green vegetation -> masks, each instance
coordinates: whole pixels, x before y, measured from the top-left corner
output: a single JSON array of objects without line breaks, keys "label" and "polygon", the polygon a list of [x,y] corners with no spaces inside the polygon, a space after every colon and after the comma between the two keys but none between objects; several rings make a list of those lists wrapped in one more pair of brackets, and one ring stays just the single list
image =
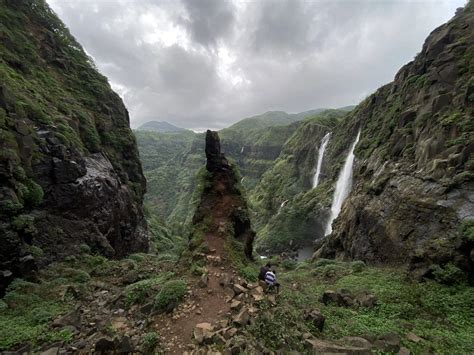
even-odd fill
[{"label": "green vegetation", "polygon": [[34,345],[46,342],[63,340],[68,342],[72,335],[69,330],[58,331],[49,329],[49,321],[56,316],[67,310],[69,305],[58,300],[55,293],[57,286],[54,281],[50,281],[38,284],[25,281],[20,279],[17,279],[10,284],[6,294],[2,301],[2,309],[0,313],[0,350],[6,350],[10,349],[15,345],[29,341]]},{"label": "green vegetation", "polygon": [[[471,313],[474,303],[474,294],[471,287],[461,283],[449,287],[433,281],[418,283],[410,281],[401,270],[386,269],[364,266],[358,262],[345,263],[322,259],[314,263],[302,263],[293,271],[279,273],[280,282],[284,284],[276,308],[264,303],[261,307],[263,311],[249,329],[252,334],[273,351],[285,345],[290,349],[304,351],[300,336],[307,331],[323,339],[336,340],[346,336],[379,336],[392,332],[398,334],[402,340],[402,344],[416,354],[428,349],[436,353],[464,353],[474,347],[474,320]],[[378,301],[374,308],[347,308],[334,305],[325,305],[319,301],[323,292],[328,289],[333,290],[346,289],[355,295],[359,292],[367,291],[375,295]],[[304,320],[303,311],[318,308],[327,319],[321,335],[309,321]],[[410,332],[424,339],[418,343],[411,342],[405,336]],[[288,286],[296,283],[296,288]]]},{"label": "green vegetation", "polygon": [[164,310],[171,305],[180,302],[183,298],[186,292],[186,285],[185,281],[181,280],[173,280],[165,283],[160,290],[155,299],[154,305],[157,310]]},{"label": "green vegetation", "polygon": [[148,332],[143,338],[142,348],[142,352],[145,354],[153,354],[155,349],[159,342],[159,338],[156,332]]},{"label": "green vegetation", "polygon": [[143,300],[159,290],[161,285],[163,285],[167,280],[171,279],[175,274],[168,272],[152,278],[142,280],[134,283],[127,286],[124,291],[126,299],[127,306],[130,306],[136,303],[141,303]]}]

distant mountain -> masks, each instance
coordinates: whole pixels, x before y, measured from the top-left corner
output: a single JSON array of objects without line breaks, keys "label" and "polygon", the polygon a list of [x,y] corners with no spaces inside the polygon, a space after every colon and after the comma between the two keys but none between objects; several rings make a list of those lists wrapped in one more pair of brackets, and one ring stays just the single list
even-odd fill
[{"label": "distant mountain", "polygon": [[178,127],[165,121],[149,121],[140,126],[137,130],[146,131],[153,131],[162,133],[175,132],[181,132],[186,131],[186,129]]},{"label": "distant mountain", "polygon": [[269,111],[262,114],[246,118],[239,121],[226,129],[233,130],[242,130],[260,128],[272,127],[277,126],[283,126],[288,125],[294,122],[300,121],[307,117],[312,116],[321,112],[325,109],[316,109],[314,110],[306,111],[301,113],[291,114],[287,113],[283,111]]}]

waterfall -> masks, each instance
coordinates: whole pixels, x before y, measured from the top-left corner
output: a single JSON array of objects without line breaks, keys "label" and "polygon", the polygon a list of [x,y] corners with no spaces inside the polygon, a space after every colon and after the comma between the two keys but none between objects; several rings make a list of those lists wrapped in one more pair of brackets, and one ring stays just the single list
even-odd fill
[{"label": "waterfall", "polygon": [[360,134],[360,130],[357,135],[356,139],[350,148],[349,153],[347,157],[342,170],[338,178],[331,208],[330,217],[326,226],[325,235],[329,235],[332,231],[332,223],[339,214],[341,210],[342,205],[344,201],[348,195],[352,187],[353,164],[355,156],[354,155],[354,151],[355,147],[359,140]]},{"label": "waterfall", "polygon": [[323,138],[320,145],[318,153],[318,157],[316,171],[313,181],[313,188],[317,187],[319,182],[319,177],[321,170],[324,153],[327,145],[329,141],[330,135],[332,133],[328,132]]}]

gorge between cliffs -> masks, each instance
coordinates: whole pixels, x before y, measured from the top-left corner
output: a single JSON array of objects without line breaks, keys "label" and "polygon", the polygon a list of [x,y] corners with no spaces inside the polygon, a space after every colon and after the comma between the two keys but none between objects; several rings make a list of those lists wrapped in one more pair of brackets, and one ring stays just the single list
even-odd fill
[{"label": "gorge between cliffs", "polygon": [[[91,54],[85,50],[51,8],[58,2],[41,0],[0,0],[0,353],[5,354],[288,354],[468,354],[474,350],[474,54],[474,1],[468,1],[450,20],[432,31],[413,60],[401,67],[392,80],[354,106],[314,109],[296,113],[272,111],[234,121],[205,119],[196,103],[196,112],[188,112],[220,130],[179,128],[171,113],[169,122],[152,120],[132,130],[138,109],[179,93],[184,106],[210,88],[192,86],[191,81],[205,76],[211,89],[217,87],[210,72],[192,65],[203,52],[208,60],[226,53],[217,73],[233,84],[231,91],[252,82],[243,80],[243,69],[230,78],[223,74],[242,59],[221,48],[232,32],[209,40],[210,23],[225,17],[227,4],[238,15],[257,5],[243,6],[233,2],[186,2],[146,5],[164,12],[161,17],[183,31],[163,37],[168,41],[184,38],[200,46],[190,54],[174,43],[152,52],[157,68],[140,67],[150,79],[134,91],[100,73],[105,68],[114,74],[120,71],[113,60],[98,69]],[[275,36],[278,46],[271,51],[260,43],[258,59],[271,53],[273,64],[290,58],[291,51],[281,49],[285,36]],[[166,70],[160,78],[170,90],[149,98],[144,93],[156,78],[153,71]],[[122,63],[139,59],[120,50],[111,42],[100,48]],[[273,270],[281,287],[278,293],[258,275]],[[270,22],[291,11],[271,12],[283,5],[269,2]],[[156,44],[151,34],[137,41],[140,51]],[[124,6],[142,6],[121,1],[108,3],[113,16]],[[194,70],[183,79],[173,65],[184,64]],[[151,12],[139,20],[140,26],[150,25]],[[169,10],[186,11],[186,15],[166,16]],[[270,101],[274,86],[261,94]],[[214,99],[212,104],[220,108],[226,101]],[[105,3],[97,2],[94,14],[100,12]],[[166,62],[168,51],[180,56]],[[85,19],[78,4],[78,23]],[[140,105],[128,107],[138,96]],[[98,27],[112,34],[105,23]],[[130,9],[127,19],[137,15]]]}]

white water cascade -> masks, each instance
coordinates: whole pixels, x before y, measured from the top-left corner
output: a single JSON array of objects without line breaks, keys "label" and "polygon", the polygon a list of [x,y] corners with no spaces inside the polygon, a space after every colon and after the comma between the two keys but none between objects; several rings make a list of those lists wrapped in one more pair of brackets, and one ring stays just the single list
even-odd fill
[{"label": "white water cascade", "polygon": [[354,152],[355,147],[359,140],[360,135],[360,131],[359,131],[355,140],[351,147],[348,155],[345,162],[342,170],[338,178],[331,208],[330,217],[327,224],[325,232],[325,236],[330,234],[332,231],[332,223],[339,214],[341,210],[343,202],[349,194],[352,187],[353,164],[355,159]]},{"label": "white water cascade", "polygon": [[319,177],[321,170],[324,153],[327,145],[329,141],[330,135],[332,133],[328,132],[323,138],[320,145],[318,153],[318,157],[316,170],[313,181],[313,188],[317,188],[319,181]]}]

